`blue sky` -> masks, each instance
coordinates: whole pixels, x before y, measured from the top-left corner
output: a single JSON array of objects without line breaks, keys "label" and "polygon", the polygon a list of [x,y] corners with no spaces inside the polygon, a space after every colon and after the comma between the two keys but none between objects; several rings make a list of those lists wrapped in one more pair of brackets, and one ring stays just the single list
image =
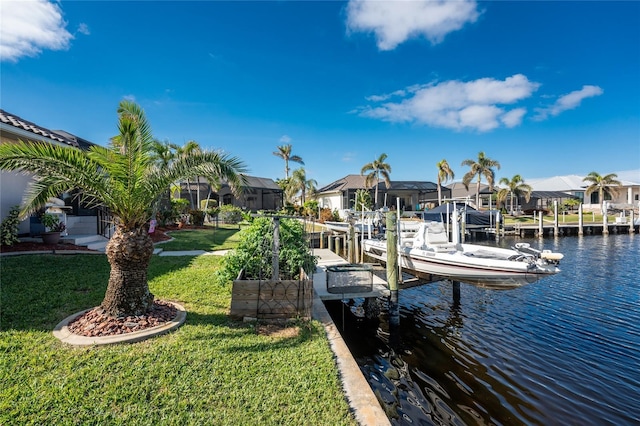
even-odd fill
[{"label": "blue sky", "polygon": [[272,154],[278,145],[292,143],[293,153],[304,158],[307,175],[322,186],[348,174],[358,174],[362,166],[386,152],[394,180],[436,180],[436,162],[446,158],[459,180],[469,168],[459,164],[482,151],[502,164],[496,178],[522,175],[525,180],[559,175],[635,171],[621,176],[640,182],[640,2],[408,1],[239,2],[99,1],[84,2],[0,1],[1,108],[50,129],[62,129],[104,146],[116,132],[118,102],[127,97],[144,107],[156,138],[182,144],[195,139],[203,148],[223,150],[244,160],[253,176],[284,178],[284,162]]}]

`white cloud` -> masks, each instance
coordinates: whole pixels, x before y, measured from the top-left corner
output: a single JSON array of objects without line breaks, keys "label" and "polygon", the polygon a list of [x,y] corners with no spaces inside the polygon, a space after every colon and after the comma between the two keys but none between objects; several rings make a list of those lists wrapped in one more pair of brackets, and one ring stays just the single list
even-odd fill
[{"label": "white cloud", "polygon": [[287,135],[283,135],[279,140],[281,143],[288,144],[292,141],[292,138]]},{"label": "white cloud", "polygon": [[[358,112],[362,116],[394,122],[414,122],[431,126],[460,130],[468,129],[483,132],[489,131],[501,126],[514,127],[520,124],[526,112],[525,108],[506,109],[503,105],[509,105],[530,97],[541,84],[529,81],[523,74],[517,74],[502,80],[484,78],[468,82],[454,80],[424,85],[413,85],[404,92],[407,96],[397,102],[387,102],[379,105],[373,104],[360,108]],[[389,95],[367,98],[370,100],[378,98],[385,100],[389,99]]]},{"label": "white cloud", "polygon": [[63,19],[62,12],[58,4],[49,2],[45,0],[37,0],[33,1],[2,1],[2,13],[0,29],[0,61],[17,62],[19,58],[26,56],[37,56],[43,49],[60,50],[68,49],[70,41],[73,37],[65,28],[67,24]]},{"label": "white cloud", "polygon": [[523,118],[526,113],[526,108],[517,108],[503,114],[500,118],[502,122],[506,127],[511,128],[515,127],[521,124]]},{"label": "white cloud", "polygon": [[382,1],[350,0],[347,6],[347,30],[353,32],[372,32],[376,34],[378,49],[383,50],[391,50],[408,39],[414,37],[424,36],[433,44],[440,43],[448,33],[461,29],[466,23],[475,22],[479,15],[476,0],[423,0],[401,1]]},{"label": "white cloud", "polygon": [[131,94],[130,94],[123,96],[123,99],[132,102],[136,102],[136,98],[135,95]]},{"label": "white cloud", "polygon": [[91,35],[90,30],[87,24],[85,23],[81,23],[78,27],[77,32],[78,32],[84,35]]},{"label": "white cloud", "polygon": [[539,120],[543,120],[551,116],[556,116],[565,111],[568,110],[577,108],[581,103],[583,99],[598,96],[604,93],[602,89],[598,86],[588,85],[584,85],[582,89],[571,92],[558,98],[554,104],[545,108],[536,108],[536,115],[534,119]]}]

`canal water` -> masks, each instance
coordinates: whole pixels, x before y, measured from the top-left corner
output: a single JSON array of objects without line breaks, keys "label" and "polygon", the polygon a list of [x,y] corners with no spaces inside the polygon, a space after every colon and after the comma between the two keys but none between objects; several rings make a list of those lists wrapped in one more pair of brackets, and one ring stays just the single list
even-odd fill
[{"label": "canal water", "polygon": [[[382,309],[379,318],[368,320],[359,315],[361,300],[350,304],[328,303],[328,308],[364,374],[393,424],[516,425],[640,425],[640,235],[597,236],[516,240],[563,253],[562,272],[523,287],[509,290],[489,290],[461,283],[459,300],[454,300],[451,283],[444,281],[401,290],[399,295],[400,321],[398,328],[389,326],[386,300],[380,299]],[[515,240],[503,239],[499,245],[510,246]]]}]

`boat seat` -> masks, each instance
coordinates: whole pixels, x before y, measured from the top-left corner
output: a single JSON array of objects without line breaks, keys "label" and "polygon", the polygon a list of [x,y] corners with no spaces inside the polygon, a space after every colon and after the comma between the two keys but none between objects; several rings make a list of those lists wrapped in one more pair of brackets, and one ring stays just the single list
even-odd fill
[{"label": "boat seat", "polygon": [[443,225],[441,222],[432,222],[426,227],[425,231],[424,236],[426,244],[440,252],[445,251],[453,250],[457,249],[457,244],[450,242]]}]

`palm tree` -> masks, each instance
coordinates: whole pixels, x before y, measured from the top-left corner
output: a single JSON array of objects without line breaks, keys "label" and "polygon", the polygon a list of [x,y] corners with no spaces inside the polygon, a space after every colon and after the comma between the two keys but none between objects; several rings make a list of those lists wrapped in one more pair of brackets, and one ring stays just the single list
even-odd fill
[{"label": "palm tree", "polygon": [[530,200],[531,193],[533,189],[530,185],[526,184],[520,175],[514,175],[510,180],[504,177],[500,179],[499,184],[508,186],[505,188],[500,189],[497,195],[498,202],[504,202],[509,194],[510,196],[510,208],[511,214],[513,214],[514,208],[514,196],[520,197],[524,196],[527,202]]},{"label": "palm tree", "polygon": [[589,196],[597,190],[602,213],[605,212],[604,206],[605,194],[612,198],[618,194],[622,183],[616,179],[618,174],[613,173],[602,176],[596,172],[591,172],[582,180],[591,184],[585,189],[585,196]]},{"label": "palm tree", "polygon": [[478,209],[480,206],[480,187],[482,176],[486,178],[489,185],[489,190],[492,191],[495,178],[495,172],[493,168],[500,169],[500,163],[485,156],[485,152],[479,152],[477,161],[471,159],[467,159],[462,162],[462,166],[468,166],[472,169],[464,175],[462,180],[463,184],[468,191],[469,187],[469,183],[477,176],[476,195],[476,205]]},{"label": "palm tree", "polygon": [[21,212],[23,217],[44,205],[50,197],[73,190],[80,190],[82,198],[94,205],[102,204],[110,210],[114,218],[115,232],[106,246],[106,253],[111,269],[107,290],[101,306],[111,316],[143,315],[153,307],[154,297],[149,290],[147,279],[147,270],[153,251],[153,244],[147,230],[147,224],[150,218],[150,207],[171,183],[198,174],[209,177],[226,179],[236,192],[246,183],[241,173],[245,171],[245,167],[239,159],[216,152],[205,151],[189,156],[180,156],[165,168],[158,167],[153,160],[153,136],[143,110],[135,103],[123,100],[118,107],[118,135],[112,138],[108,147],[93,146],[87,151],[40,142],[32,143],[24,142],[0,144],[0,170],[17,170],[34,174],[34,179],[26,190],[24,206]]},{"label": "palm tree", "polygon": [[371,209],[371,196],[369,191],[362,189],[358,189],[355,193],[355,198],[351,200],[353,203],[353,207],[355,211],[367,210],[367,211]]},{"label": "palm tree", "polygon": [[[195,153],[199,153],[202,151],[200,145],[195,141],[192,140],[187,142],[184,146],[178,148],[177,155],[182,156],[189,156]],[[194,203],[193,196],[190,183],[190,175],[187,179],[187,186],[191,204],[192,206],[196,205]],[[200,209],[200,177],[196,176],[198,192],[197,193],[197,205],[196,209]]]},{"label": "palm tree", "polygon": [[168,167],[173,160],[176,156],[180,149],[178,145],[172,143],[167,140],[163,142],[156,139],[154,139],[152,143],[152,159],[159,167],[163,168]]},{"label": "palm tree", "polygon": [[437,177],[438,199],[438,205],[440,205],[442,200],[441,189],[441,184],[446,182],[450,179],[454,179],[455,175],[445,158],[437,163],[438,174]]},{"label": "palm tree", "polygon": [[289,182],[288,193],[290,199],[294,197],[300,190],[301,192],[301,201],[303,206],[306,199],[306,193],[308,192],[311,194],[315,193],[315,190],[317,185],[317,181],[313,179],[307,179],[306,172],[304,168],[299,168],[294,171],[291,178]]},{"label": "palm tree", "polygon": [[[167,168],[176,157],[180,147],[166,140],[163,142],[153,139],[151,151],[152,159],[158,167],[162,169]],[[171,200],[171,186],[169,186],[164,193],[158,203],[161,209],[169,210],[171,207],[170,198]]]},{"label": "palm tree", "polygon": [[365,187],[369,188],[375,180],[375,193],[374,200],[375,208],[378,208],[378,190],[380,175],[383,177],[386,187],[389,188],[390,182],[389,174],[391,173],[391,166],[385,162],[387,155],[386,153],[382,153],[378,158],[372,162],[365,164],[362,168],[360,173],[363,176],[368,173],[365,179]]},{"label": "palm tree", "polygon": [[304,165],[304,163],[301,157],[297,155],[291,155],[292,147],[291,143],[276,147],[279,150],[272,154],[281,158],[285,161],[285,178],[288,179],[290,170],[289,165],[289,161],[291,161]]}]

